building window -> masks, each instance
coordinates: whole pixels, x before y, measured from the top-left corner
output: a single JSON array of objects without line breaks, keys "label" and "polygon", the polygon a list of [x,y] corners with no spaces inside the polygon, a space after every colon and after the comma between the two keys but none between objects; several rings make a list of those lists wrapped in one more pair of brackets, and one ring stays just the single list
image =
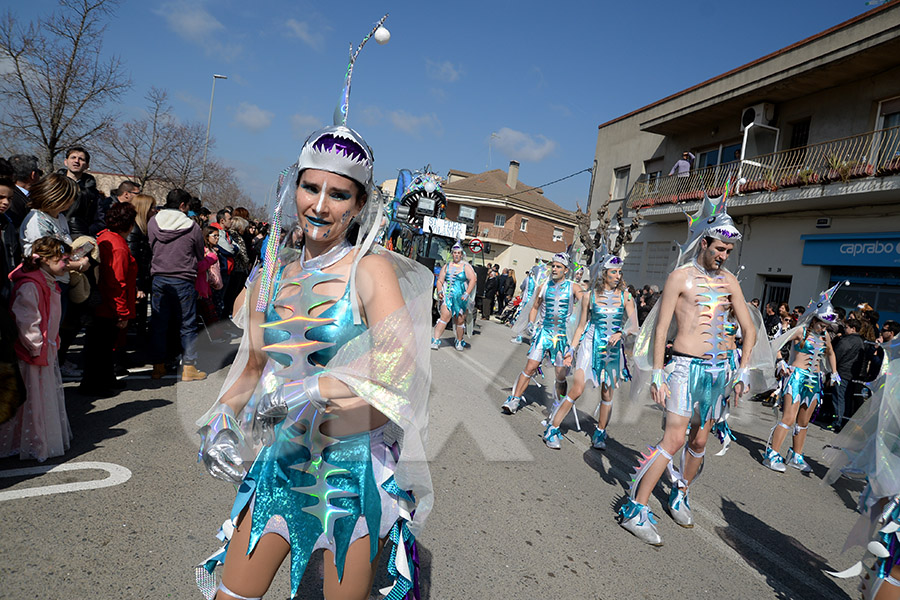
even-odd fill
[{"label": "building window", "polygon": [[625,167],[621,168],[615,169],[614,174],[615,181],[614,182],[614,187],[613,200],[619,200],[623,199],[627,196],[630,174],[630,167]]},{"label": "building window", "polygon": [[563,240],[563,233],[564,233],[562,228],[554,227],[552,241],[555,242],[559,242]]},{"label": "building window", "polygon": [[506,215],[497,213],[495,216],[494,225],[498,227],[505,227],[506,217]]},{"label": "building window", "polygon": [[717,148],[699,153],[698,159],[696,164],[696,168],[701,169],[719,164],[719,152],[720,148]]},{"label": "building window", "polygon": [[807,146],[808,144],[810,126],[811,118],[806,118],[806,119],[796,122],[791,125],[791,135],[789,148],[792,149],[801,148]]},{"label": "building window", "polygon": [[522,219],[521,217],[520,227],[520,231],[523,232],[527,232],[527,229],[528,219],[523,217]]}]

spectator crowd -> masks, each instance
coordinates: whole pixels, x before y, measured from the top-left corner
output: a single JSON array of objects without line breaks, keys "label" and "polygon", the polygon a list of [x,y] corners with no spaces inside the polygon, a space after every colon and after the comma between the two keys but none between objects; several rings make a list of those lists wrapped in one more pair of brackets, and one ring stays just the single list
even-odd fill
[{"label": "spectator crowd", "polygon": [[126,180],[104,194],[89,171],[91,153],[84,147],[72,147],[66,150],[63,169],[45,175],[34,156],[16,155],[0,160],[0,298],[3,304],[0,314],[0,457],[17,455],[42,461],[65,452],[72,436],[65,409],[62,380],[79,381],[78,393],[91,397],[110,397],[126,386],[128,372],[152,364],[151,379],[160,379],[179,368],[181,381],[203,380],[207,375],[197,365],[198,336],[206,335],[210,343],[224,342],[240,334],[228,318],[263,245],[268,225],[254,221],[247,208],[226,206],[214,214],[196,197],[183,189],[173,189],[162,199],[145,194],[137,182]]}]

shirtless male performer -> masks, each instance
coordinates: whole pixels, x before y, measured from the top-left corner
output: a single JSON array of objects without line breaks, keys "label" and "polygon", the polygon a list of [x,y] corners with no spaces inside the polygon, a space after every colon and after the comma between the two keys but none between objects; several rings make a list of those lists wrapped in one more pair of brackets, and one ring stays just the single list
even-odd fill
[{"label": "shirtless male performer", "polygon": [[527,357],[528,359],[524,370],[518,377],[512,393],[500,408],[505,414],[514,414],[520,407],[524,392],[545,356],[549,356],[551,362],[556,369],[556,394],[560,398],[566,395],[567,389],[566,376],[573,359],[573,349],[567,333],[567,325],[570,317],[574,314],[576,302],[580,300],[584,292],[581,286],[566,278],[569,268],[570,257],[565,253],[557,253],[550,262],[550,280],[540,286],[536,292],[536,299],[529,315],[529,322],[535,323],[535,330]]},{"label": "shirtless male performer", "polygon": [[[668,277],[659,304],[658,314],[649,316],[640,335],[651,335],[648,347],[652,361],[651,395],[654,401],[665,408],[665,430],[663,440],[640,461],[629,491],[629,499],[619,512],[623,527],[648,544],[662,545],[655,517],[648,507],[651,494],[675,453],[682,449],[689,424],[690,434],[677,481],[673,485],[669,500],[669,513],[678,525],[689,528],[694,525],[688,498],[688,486],[698,477],[703,461],[707,440],[722,399],[732,387],[734,406],[748,387],[751,349],[755,346],[756,331],[736,277],[723,266],[741,235],[725,211],[725,196],[714,199],[705,198],[698,213],[691,217],[688,241],[681,249],[680,264]],[[731,306],[744,335],[740,367],[736,370],[726,343],[729,310]],[[669,364],[664,364],[667,336],[673,317],[677,328]]]}]

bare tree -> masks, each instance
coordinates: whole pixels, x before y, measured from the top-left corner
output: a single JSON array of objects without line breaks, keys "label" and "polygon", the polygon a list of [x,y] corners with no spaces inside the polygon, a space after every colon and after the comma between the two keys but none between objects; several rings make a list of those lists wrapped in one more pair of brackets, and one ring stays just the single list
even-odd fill
[{"label": "bare tree", "polygon": [[146,97],[148,103],[145,116],[118,125],[113,123],[102,136],[102,143],[98,149],[101,160],[106,168],[114,172],[129,175],[144,188],[148,180],[165,178],[173,168],[172,162],[179,151],[179,147],[186,142],[191,145],[187,138],[196,133],[195,128],[179,123],[172,113],[166,91],[152,87]]},{"label": "bare tree", "polygon": [[214,160],[208,160],[206,168],[206,174],[204,186],[203,204],[212,211],[216,211],[228,205],[233,207],[243,205],[251,209],[255,206],[247,199],[247,195],[241,187],[237,179],[235,170]]},{"label": "bare tree", "polygon": [[3,107],[0,117],[0,130],[41,156],[46,170],[52,169],[55,158],[67,146],[78,144],[87,145],[110,125],[115,116],[108,109],[132,85],[118,56],[103,58],[101,52],[105,22],[117,6],[117,0],[60,0],[61,8],[59,12],[22,27],[9,12],[0,20],[0,57],[8,63],[9,72],[0,75],[0,97]]}]

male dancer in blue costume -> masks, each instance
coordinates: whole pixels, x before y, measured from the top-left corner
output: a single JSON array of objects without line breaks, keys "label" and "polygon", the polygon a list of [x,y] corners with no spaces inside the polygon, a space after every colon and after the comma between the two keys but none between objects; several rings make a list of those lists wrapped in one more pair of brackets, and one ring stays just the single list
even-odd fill
[{"label": "male dancer in blue costume", "polygon": [[[694,526],[688,499],[688,487],[700,472],[715,409],[729,387],[733,388],[734,405],[747,388],[751,353],[756,340],[756,331],[737,279],[723,265],[741,236],[726,212],[724,196],[713,200],[706,198],[697,214],[692,217],[688,241],[682,248],[682,257],[693,257],[669,275],[655,314],[649,316],[642,329],[637,345],[645,344],[652,358],[651,394],[654,401],[666,410],[664,438],[641,461],[630,488],[628,502],[620,509],[621,525],[647,544],[662,545],[655,518],[648,506],[651,494],[675,453],[682,449],[689,424],[690,435],[680,479],[673,486],[669,501],[669,511],[676,523],[687,528]],[[739,369],[733,374],[727,359],[730,353],[725,347],[727,315],[731,306],[744,333],[744,348]],[[667,366],[664,361],[669,328],[674,318],[677,329],[672,348],[672,359]]]},{"label": "male dancer in blue costume", "polygon": [[519,376],[511,394],[500,408],[507,414],[516,413],[524,399],[522,395],[533,377],[545,356],[549,356],[550,360],[556,369],[556,393],[560,396],[564,396],[567,390],[566,377],[568,369],[572,362],[573,353],[567,331],[570,318],[574,313],[576,304],[584,293],[581,287],[566,278],[569,268],[570,257],[564,253],[555,254],[550,264],[550,280],[538,288],[535,302],[529,314],[529,321],[537,323],[540,315],[540,321],[537,325],[532,340],[525,369]]},{"label": "male dancer in blue costume", "polygon": [[439,273],[437,283],[437,292],[441,302],[440,317],[435,326],[431,343],[431,348],[437,350],[440,346],[440,338],[451,319],[454,321],[456,337],[455,347],[457,351],[464,351],[463,335],[465,331],[465,325],[466,315],[470,308],[472,293],[476,284],[476,278],[473,268],[467,263],[463,261],[463,250],[461,245],[458,241],[451,250],[452,261],[444,266]]}]

